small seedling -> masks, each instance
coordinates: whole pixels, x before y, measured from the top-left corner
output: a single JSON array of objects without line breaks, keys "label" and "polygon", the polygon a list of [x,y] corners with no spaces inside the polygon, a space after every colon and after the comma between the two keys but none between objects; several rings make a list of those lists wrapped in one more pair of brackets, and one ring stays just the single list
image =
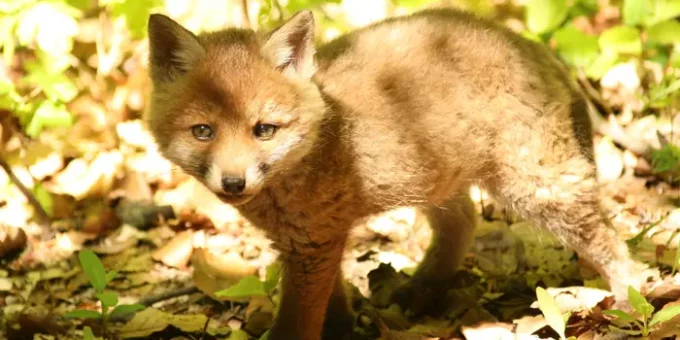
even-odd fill
[{"label": "small seedling", "polygon": [[[109,282],[118,274],[114,271],[106,272],[101,262],[95,253],[89,250],[85,250],[80,252],[78,256],[81,265],[90,283],[95,290],[97,299],[101,301],[101,312],[90,310],[75,310],[65,314],[64,318],[99,319],[102,323],[102,328],[105,334],[107,333],[107,323],[110,318],[118,317],[139,311],[146,307],[140,304],[124,304],[118,305],[118,295],[114,292],[108,291],[104,291]],[[84,332],[84,339],[92,339],[93,335],[91,329],[87,328]],[[112,312],[108,310],[113,307]]]},{"label": "small seedling", "polygon": [[559,334],[561,340],[575,340],[575,337],[571,337],[567,338],[565,334],[566,328],[566,321],[570,318],[570,313],[561,314],[559,307],[553,297],[542,287],[537,287],[536,292],[539,308],[543,314],[549,326]]},{"label": "small seedling", "polygon": [[[266,273],[266,277],[264,281],[260,281],[258,277],[254,275],[250,275],[243,278],[236,284],[224,290],[216,292],[215,295],[219,297],[236,298],[246,298],[256,296],[266,296],[275,307],[276,303],[273,299],[273,293],[280,279],[282,270],[282,265],[278,260],[267,267]],[[266,332],[262,334],[259,340],[269,340],[269,329]]]},{"label": "small seedling", "polygon": [[[615,327],[616,328],[632,335],[641,335],[644,337],[648,337],[652,328],[657,325],[669,320],[680,314],[680,305],[671,306],[654,313],[654,307],[633,287],[629,285],[628,292],[628,297],[632,306],[640,316],[641,320],[632,315],[620,310],[606,310],[602,313],[614,316],[630,330],[625,330]],[[637,326],[638,330],[632,328],[633,325]]]},{"label": "small seedling", "polygon": [[255,296],[266,296],[274,304],[273,298],[272,294],[278,283],[281,276],[282,267],[281,263],[277,261],[268,266],[266,272],[266,277],[264,281],[260,281],[258,277],[254,275],[250,275],[243,278],[234,285],[224,290],[219,291],[214,294],[218,297],[237,298],[247,298]]}]

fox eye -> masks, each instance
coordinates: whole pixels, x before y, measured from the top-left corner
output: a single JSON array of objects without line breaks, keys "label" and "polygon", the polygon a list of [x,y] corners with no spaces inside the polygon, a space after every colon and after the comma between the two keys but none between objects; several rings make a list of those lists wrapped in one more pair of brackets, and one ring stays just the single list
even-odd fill
[{"label": "fox eye", "polygon": [[254,134],[257,138],[262,139],[269,139],[273,137],[278,128],[278,126],[271,124],[257,124],[254,129]]},{"label": "fox eye", "polygon": [[203,124],[198,124],[200,125],[194,125],[192,128],[192,132],[195,137],[200,140],[208,140],[212,138],[213,136],[213,131],[211,127],[207,125]]}]

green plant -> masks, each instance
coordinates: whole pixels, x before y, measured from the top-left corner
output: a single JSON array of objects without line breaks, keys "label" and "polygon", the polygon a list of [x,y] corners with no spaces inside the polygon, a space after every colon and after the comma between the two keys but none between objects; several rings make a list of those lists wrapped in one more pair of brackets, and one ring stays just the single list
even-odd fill
[{"label": "green plant", "polygon": [[566,328],[566,323],[570,316],[570,313],[561,314],[559,307],[553,297],[542,287],[537,287],[536,292],[539,308],[544,316],[549,326],[556,331],[562,340],[570,339],[575,339],[575,337],[571,337],[567,338],[565,334]]},{"label": "green plant", "polygon": [[[255,296],[264,296],[268,298],[274,306],[276,305],[273,299],[273,293],[280,279],[282,271],[282,264],[278,260],[267,266],[265,280],[261,282],[258,277],[254,275],[250,275],[243,278],[234,285],[224,290],[216,292],[215,295],[219,297],[234,298],[247,298]],[[260,340],[267,340],[269,337],[269,330],[261,335]]]},{"label": "green plant", "polygon": [[[639,319],[632,315],[621,310],[606,310],[602,313],[616,317],[624,327],[628,327],[630,329],[624,331],[632,335],[640,335],[648,337],[652,328],[657,325],[669,320],[677,315],[680,315],[680,305],[676,305],[664,308],[654,314],[654,307],[634,288],[629,285],[628,292],[628,297],[631,305],[640,318]],[[639,329],[632,329],[634,325]],[[616,328],[622,330],[621,328],[614,326]]]},{"label": "green plant", "polygon": [[272,295],[280,279],[282,270],[282,264],[277,261],[269,265],[266,270],[266,277],[264,281],[260,281],[258,277],[254,275],[250,275],[243,278],[233,286],[215,293],[216,297],[235,298],[246,298],[256,296],[264,296],[269,298],[273,302]]},{"label": "green plant", "polygon": [[[83,250],[78,255],[80,263],[90,283],[95,290],[97,299],[101,302],[101,312],[90,310],[76,310],[69,312],[64,315],[65,318],[97,319],[101,320],[104,332],[107,332],[107,323],[109,319],[122,316],[136,312],[145,308],[145,306],[138,304],[124,304],[118,305],[118,296],[115,292],[109,291],[104,291],[107,285],[118,274],[114,271],[106,272],[101,262],[95,253],[89,250]],[[111,307],[115,308],[109,312]],[[84,334],[89,334],[86,330]]]},{"label": "green plant", "polygon": [[[570,6],[563,0],[529,0],[525,8],[526,36],[545,43],[551,40],[555,43],[557,54],[571,66],[583,70],[589,78],[599,79],[618,62],[630,59],[648,60],[663,64],[680,64],[679,58],[672,58],[673,51],[677,51],[680,40],[680,24],[675,19],[680,13],[680,0],[624,0],[620,5],[623,23],[607,29],[598,36],[587,34],[572,25],[572,19],[583,16],[590,17],[598,11],[598,2],[593,0],[577,0]],[[662,87],[659,92],[671,90],[664,98],[676,91],[675,87]]]}]

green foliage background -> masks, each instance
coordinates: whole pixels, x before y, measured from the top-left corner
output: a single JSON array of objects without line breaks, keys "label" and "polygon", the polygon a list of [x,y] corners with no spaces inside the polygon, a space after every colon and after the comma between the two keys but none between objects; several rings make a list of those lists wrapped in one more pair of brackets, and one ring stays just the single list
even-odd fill
[{"label": "green foliage background", "polygon": [[[680,66],[680,0],[612,0],[608,6],[620,12],[620,20],[606,27],[603,32],[587,32],[576,23],[583,20],[594,22],[602,19],[601,0],[527,0],[521,1],[461,0],[457,1],[411,0],[284,0],[280,1],[204,0],[181,1],[173,0],[0,0],[0,41],[4,62],[0,70],[0,109],[10,113],[17,118],[23,133],[30,138],[37,138],[44,129],[70,127],[75,120],[70,103],[80,96],[91,96],[97,100],[104,100],[106,95],[92,90],[94,82],[106,92],[114,92],[121,79],[145,71],[144,58],[147,18],[151,12],[167,13],[194,31],[217,29],[227,26],[248,26],[268,31],[300,9],[313,9],[320,24],[319,40],[324,41],[360,25],[386,16],[408,13],[424,7],[445,4],[456,6],[502,22],[514,16],[521,24],[514,28],[528,38],[550,44],[575,72],[596,81],[618,63],[630,61],[658,63],[663,71],[662,80],[649,83],[644,96],[645,106],[639,114],[675,113],[673,106],[680,86],[677,71]],[[677,168],[678,154],[674,148],[660,153],[660,163],[665,170]]]}]

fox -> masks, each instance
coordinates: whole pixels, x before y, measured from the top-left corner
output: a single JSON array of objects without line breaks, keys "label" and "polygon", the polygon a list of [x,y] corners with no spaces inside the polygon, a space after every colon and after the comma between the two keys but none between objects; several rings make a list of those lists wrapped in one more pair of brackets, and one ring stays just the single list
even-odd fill
[{"label": "fox", "polygon": [[314,14],[309,10],[299,11],[274,30],[264,32],[235,27],[195,34],[165,15],[151,14],[148,22],[150,78],[152,82],[147,123],[161,153],[266,234],[284,263],[281,285],[282,297],[269,339],[346,339],[356,321],[345,291],[341,262],[353,228],[364,218],[399,207],[413,207],[422,213],[433,231],[431,243],[413,276],[393,293],[391,300],[405,308],[416,308],[425,290],[445,291],[473,242],[476,219],[475,207],[468,194],[471,185],[479,185],[522,218],[551,231],[602,276],[619,302],[627,303],[627,286],[644,287],[646,265],[630,257],[627,247],[610,223],[600,202],[588,101],[562,62],[549,48],[524,38],[504,26],[453,8],[436,8],[384,20],[353,31],[316,47]]}]

